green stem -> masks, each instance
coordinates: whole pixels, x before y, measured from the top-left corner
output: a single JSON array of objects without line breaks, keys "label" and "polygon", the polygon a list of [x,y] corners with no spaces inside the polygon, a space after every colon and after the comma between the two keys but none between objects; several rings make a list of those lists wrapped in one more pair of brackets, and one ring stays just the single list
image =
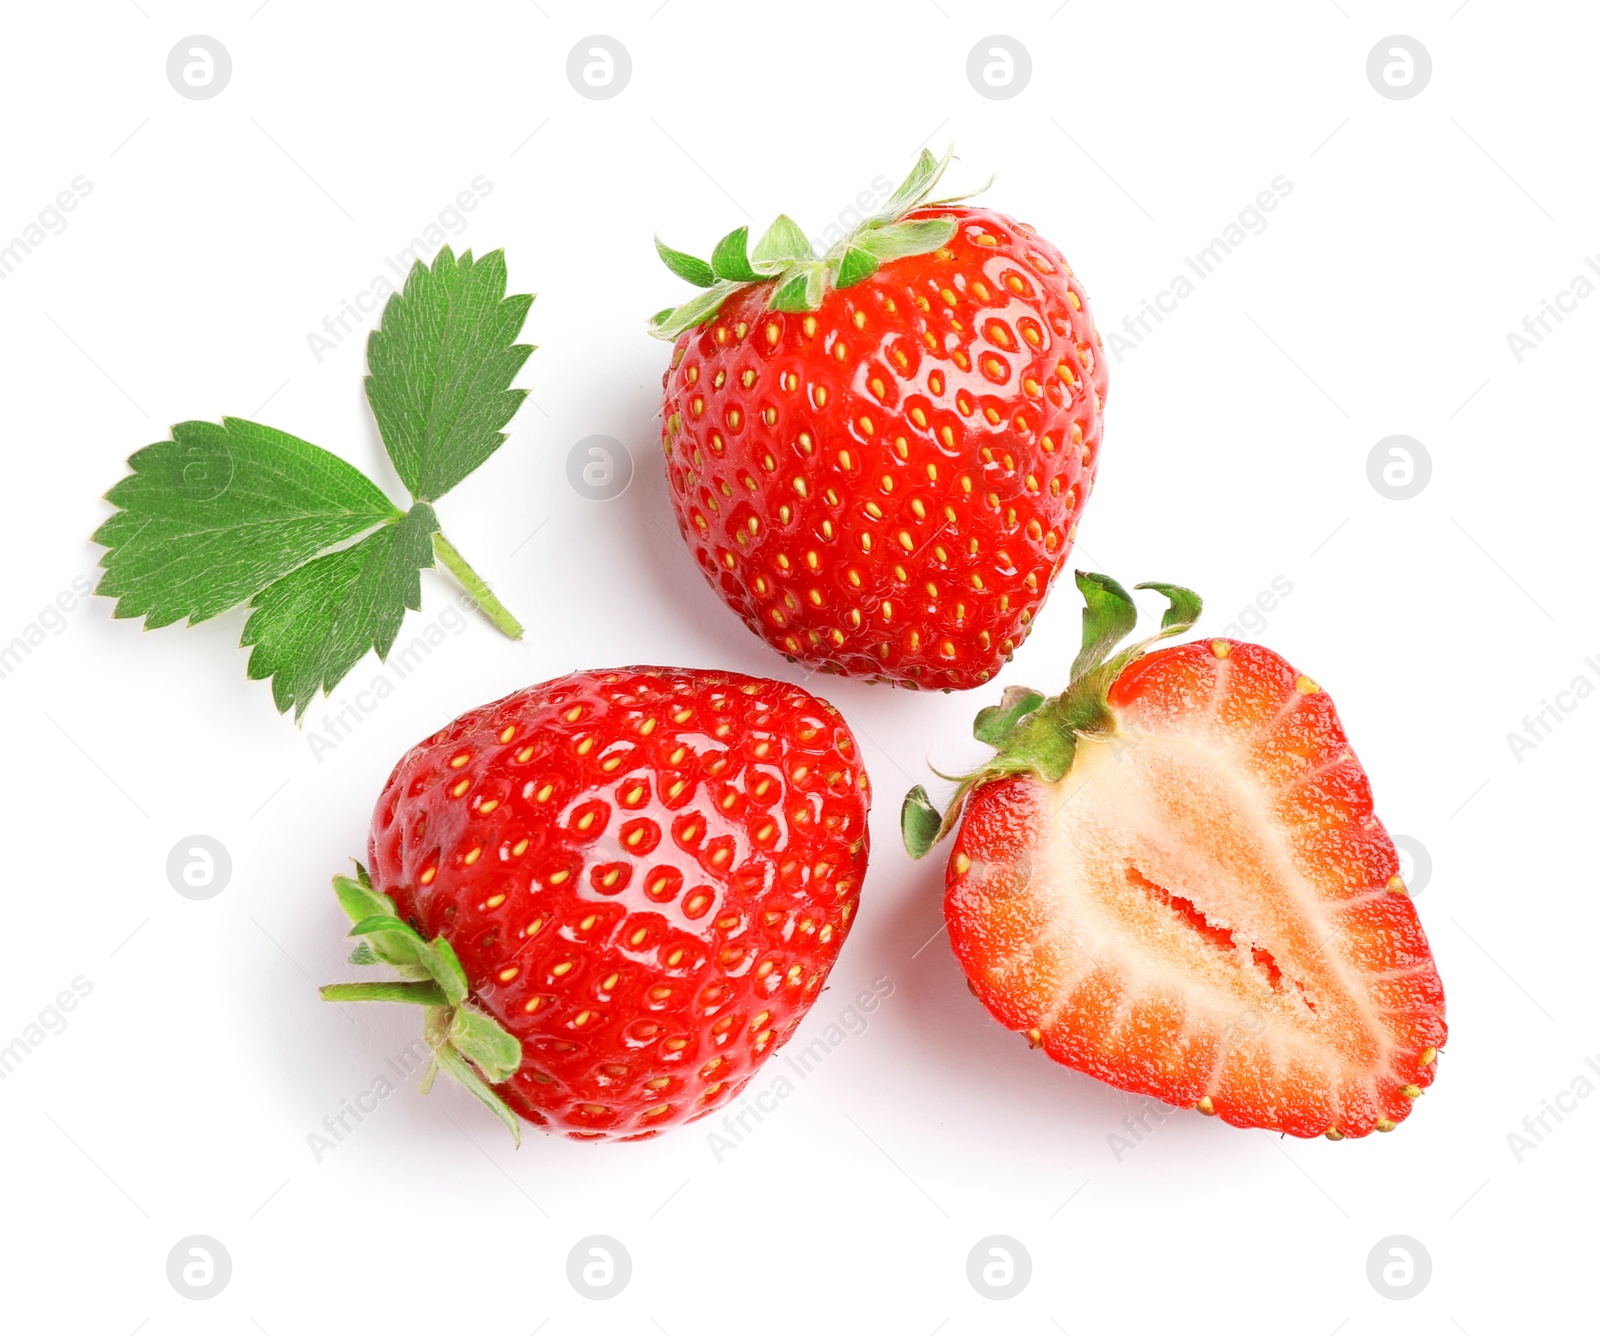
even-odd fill
[{"label": "green stem", "polygon": [[942,816],[920,784],[913,788],[901,808],[902,841],[913,858],[921,858],[947,835],[959,820],[967,797],[971,790],[1010,774],[1030,773],[1046,783],[1058,783],[1071,769],[1080,737],[1108,738],[1117,734],[1116,718],[1109,705],[1109,694],[1125,668],[1157,642],[1188,630],[1199,620],[1203,606],[1200,596],[1183,587],[1151,581],[1133,587],[1158,591],[1169,600],[1158,631],[1127,649],[1112,653],[1137,625],[1138,612],[1131,595],[1108,576],[1078,571],[1074,577],[1085,602],[1082,642],[1066,691],[1050,699],[1029,688],[1008,687],[999,704],[981,711],[974,722],[975,738],[995,748],[995,755],[972,773],[958,778],[960,786]]},{"label": "green stem", "polygon": [[321,988],[320,993],[324,1000],[337,1002],[378,1001],[409,1003],[438,1008],[449,1007],[449,1000],[439,986],[431,981],[370,981],[366,982],[327,985]]},{"label": "green stem", "polygon": [[496,597],[486,584],[466,562],[452,544],[440,532],[435,531],[432,537],[434,551],[441,564],[452,573],[472,597],[486,617],[503,633],[514,640],[522,637],[524,628]]}]

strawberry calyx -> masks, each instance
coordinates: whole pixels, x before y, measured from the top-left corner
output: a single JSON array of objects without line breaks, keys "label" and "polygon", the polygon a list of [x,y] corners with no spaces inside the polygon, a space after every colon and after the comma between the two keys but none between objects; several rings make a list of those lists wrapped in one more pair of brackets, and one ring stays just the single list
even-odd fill
[{"label": "strawberry calyx", "polygon": [[913,210],[955,203],[979,192],[933,200],[928,198],[950,162],[951,149],[937,159],[925,148],[908,176],[877,212],[865,219],[819,257],[802,230],[788,215],[780,214],[752,248],[748,248],[748,228],[740,226],[717,242],[709,263],[655,241],[657,251],[672,273],[705,290],[681,305],[658,312],[649,322],[649,333],[666,341],[712,317],[735,292],[759,284],[772,284],[766,307],[779,312],[817,311],[829,288],[848,288],[869,278],[887,261],[934,252],[949,241],[957,226],[954,217],[906,219]]},{"label": "strawberry calyx", "polygon": [[1138,610],[1129,592],[1108,576],[1077,571],[1074,579],[1085,600],[1081,649],[1073,662],[1068,689],[1053,698],[1030,688],[1008,687],[999,704],[981,710],[974,721],[973,736],[995,748],[995,755],[968,775],[943,777],[957,783],[957,790],[942,815],[921,784],[911,789],[901,808],[902,841],[913,858],[921,858],[948,834],[961,815],[966,796],[978,786],[1009,775],[1030,773],[1047,783],[1059,782],[1071,769],[1079,737],[1114,737],[1118,724],[1108,702],[1110,690],[1126,667],[1158,642],[1185,632],[1197,622],[1203,607],[1201,597],[1184,587],[1150,581],[1133,588],[1155,590],[1169,601],[1156,633],[1120,651],[1115,650],[1137,624]]},{"label": "strawberry calyx", "polygon": [[426,1095],[441,1070],[456,1080],[502,1120],[520,1146],[520,1121],[492,1088],[517,1072],[522,1060],[521,1044],[496,1021],[470,1004],[470,983],[450,943],[442,935],[429,942],[398,916],[393,900],[373,887],[367,871],[357,862],[357,877],[335,876],[333,886],[342,907],[354,923],[348,936],[362,938],[348,959],[354,965],[392,965],[404,978],[328,985],[319,990],[324,1000],[338,1002],[366,1001],[411,1003],[424,1007],[424,1036],[433,1052],[419,1088]]}]

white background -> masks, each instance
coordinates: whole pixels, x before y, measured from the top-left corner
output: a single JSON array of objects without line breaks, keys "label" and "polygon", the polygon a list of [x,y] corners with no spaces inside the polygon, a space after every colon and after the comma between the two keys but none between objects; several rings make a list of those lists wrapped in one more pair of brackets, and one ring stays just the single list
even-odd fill
[{"label": "white background", "polygon": [[[375,4],[95,2],[6,6],[0,52],[0,245],[81,174],[93,191],[0,285],[8,572],[0,592],[0,642],[9,641],[98,560],[90,539],[126,456],[184,418],[252,415],[339,452],[399,493],[364,407],[362,336],[317,360],[306,339],[480,173],[494,186],[453,244],[507,249],[513,290],[534,292],[527,404],[502,452],[439,507],[444,529],[531,629],[516,645],[474,619],[322,758],[244,674],[240,616],[147,634],[90,598],[0,683],[5,769],[3,1045],[81,974],[94,991],[0,1083],[4,1326],[17,1332],[299,1334],[479,1323],[504,1334],[895,1333],[1506,1333],[1591,1325],[1598,1098],[1585,1099],[1518,1161],[1506,1139],[1600,1054],[1593,833],[1600,699],[1589,698],[1519,761],[1506,738],[1594,657],[1597,300],[1584,302],[1518,363],[1505,338],[1600,250],[1600,197],[1592,167],[1600,19],[1588,5],[1304,0],[1232,4],[958,3]],[[956,187],[998,175],[987,201],[1035,225],[1071,258],[1107,338],[1279,174],[1293,193],[1173,315],[1112,366],[1104,460],[1074,561],[1121,578],[1193,585],[1216,635],[1279,576],[1294,587],[1257,632],[1336,700],[1390,829],[1423,842],[1434,870],[1417,901],[1448,991],[1451,1037],[1438,1082],[1394,1135],[1304,1144],[1174,1113],[1119,1159],[1110,1139],[1143,1103],[1030,1054],[970,998],[941,933],[939,869],[903,856],[895,814],[909,784],[977,757],[967,726],[994,691],[932,697],[813,677],[862,735],[876,792],[873,862],[855,932],[797,1043],[810,1041],[869,981],[887,975],[893,995],[734,1151],[715,1159],[703,1123],[641,1146],[583,1146],[530,1131],[521,1151],[461,1092],[398,1090],[318,1164],[306,1138],[415,1037],[407,1009],[329,1007],[314,986],[347,973],[330,875],[361,850],[375,793],[402,749],[469,706],[571,669],[650,661],[802,678],[721,607],[678,542],[656,461],[662,346],[642,334],[644,316],[683,294],[652,253],[652,232],[702,254],[727,228],[790,210],[815,235],[855,193],[953,139]],[[1003,681],[1060,687],[1077,637],[1076,595],[1065,583]],[[596,432],[625,441],[638,468],[620,499],[585,501],[566,482],[571,445]],[[614,1301],[582,1299],[564,1275],[572,1243],[597,1232],[627,1245],[634,1278]],[[167,851],[194,832],[222,840],[235,871],[215,900],[182,900],[166,881]],[[982,1299],[965,1277],[968,1249],[999,1232],[1030,1250],[1034,1279],[1013,1301]],[[199,1232],[226,1244],[234,1276],[215,1300],[181,1298],[164,1273],[173,1242]],[[998,31],[1029,48],[1032,82],[1011,101],[981,98],[964,73],[973,44]],[[626,45],[634,73],[614,100],[586,101],[565,77],[568,50],[597,31]],[[198,32],[227,46],[234,74],[220,97],[186,101],[166,81],[168,50]],[[1393,432],[1423,441],[1434,472],[1421,496],[1397,503],[1368,484],[1367,452]],[[1380,98],[1365,75],[1368,50],[1398,32],[1428,47],[1433,79],[1414,100]],[[1388,1300],[1366,1280],[1368,1251],[1392,1233],[1423,1242],[1434,1274],[1417,1299]],[[453,587],[430,571],[412,629],[439,619]],[[369,657],[336,698],[385,671]]]}]

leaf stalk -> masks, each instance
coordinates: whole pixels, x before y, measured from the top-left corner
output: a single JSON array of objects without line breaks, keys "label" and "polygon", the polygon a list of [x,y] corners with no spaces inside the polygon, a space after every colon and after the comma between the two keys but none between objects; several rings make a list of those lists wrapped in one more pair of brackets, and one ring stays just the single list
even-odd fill
[{"label": "leaf stalk", "polygon": [[493,593],[487,585],[441,532],[435,531],[432,537],[434,552],[439,561],[462,585],[488,620],[508,637],[514,640],[522,639],[524,627]]}]

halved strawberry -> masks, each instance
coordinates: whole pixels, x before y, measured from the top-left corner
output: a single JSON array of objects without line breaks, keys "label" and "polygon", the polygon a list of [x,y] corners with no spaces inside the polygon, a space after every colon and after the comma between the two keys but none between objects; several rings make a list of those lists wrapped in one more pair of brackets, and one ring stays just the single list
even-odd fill
[{"label": "halved strawberry", "polygon": [[1390,839],[1373,811],[1369,784],[1326,693],[1269,649],[1223,638],[1146,651],[1197,621],[1201,600],[1177,586],[1150,585],[1170,600],[1158,634],[1112,656],[1138,616],[1128,593],[1105,576],[1077,574],[1086,602],[1083,645],[1066,692],[1054,699],[1016,688],[978,718],[974,732],[998,754],[963,784],[942,820],[919,786],[902,810],[906,844],[917,857],[958,824],[944,904],[952,945],[979,998],[996,1018],[1057,1060],[1117,1086],[1195,1108],[1234,1124],[1335,1139],[1393,1129],[1432,1080],[1446,1032],[1442,986]]}]

